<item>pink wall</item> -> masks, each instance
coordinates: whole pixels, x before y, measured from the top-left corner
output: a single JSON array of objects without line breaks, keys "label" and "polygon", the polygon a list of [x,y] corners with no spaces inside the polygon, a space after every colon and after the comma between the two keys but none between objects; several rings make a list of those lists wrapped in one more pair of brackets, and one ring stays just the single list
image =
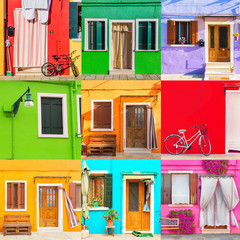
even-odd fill
[{"label": "pink wall", "polygon": [[[168,173],[168,171],[193,171],[193,173],[196,173],[200,175],[203,174],[207,174],[207,171],[203,169],[202,162],[202,160],[162,160],[161,163],[161,173]],[[168,214],[170,210],[190,209],[192,210],[195,217],[195,233],[197,234],[201,233],[201,229],[199,226],[200,209],[199,188],[198,189],[198,204],[191,207],[171,207],[166,204],[162,204],[161,207],[161,216],[165,218]],[[235,175],[234,180],[235,180],[239,195],[240,195],[240,160],[229,160],[229,165],[230,165],[227,171],[226,170],[226,174],[231,174]],[[240,203],[238,203],[238,204],[234,210],[235,215],[239,225],[240,225]],[[230,227],[231,233],[240,233],[240,227],[239,229],[235,227],[232,226]],[[161,234],[176,234],[176,232],[174,231],[162,230]],[[198,178],[198,188],[201,184],[201,182]]]}]

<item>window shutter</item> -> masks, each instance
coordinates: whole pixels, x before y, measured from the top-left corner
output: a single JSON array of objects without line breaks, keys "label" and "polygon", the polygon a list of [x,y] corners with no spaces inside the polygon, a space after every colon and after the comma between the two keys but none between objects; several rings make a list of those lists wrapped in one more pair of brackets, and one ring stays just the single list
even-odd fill
[{"label": "window shutter", "polygon": [[74,38],[78,38],[78,6],[77,2],[69,2],[69,37],[70,39]]},{"label": "window shutter", "polygon": [[95,50],[104,50],[105,48],[105,26],[104,28],[105,22],[103,22],[97,21],[99,22],[95,22],[95,24],[96,28],[95,26],[96,35],[95,33],[96,38],[95,40],[96,46]]},{"label": "window shutter", "polygon": [[13,183],[7,183],[7,209],[13,209]]},{"label": "window shutter", "polygon": [[155,22],[148,22],[148,44],[147,42],[148,46],[147,49],[150,50],[155,50],[155,28],[156,28],[155,24],[156,26]]},{"label": "window shutter", "polygon": [[192,21],[190,25],[191,33],[191,44],[198,44],[198,21]]},{"label": "window shutter", "polygon": [[18,183],[18,209],[24,209],[25,207],[25,183]]},{"label": "window shutter", "polygon": [[139,50],[146,50],[147,48],[147,22],[139,22],[139,39],[138,46]]},{"label": "window shutter", "polygon": [[196,174],[190,174],[189,177],[190,177],[189,181],[190,179],[189,183],[190,181],[190,204],[197,204],[198,202],[198,175]]},{"label": "window shutter", "polygon": [[161,200],[162,204],[170,204],[172,203],[171,198],[171,191],[172,185],[171,174],[162,174],[161,177],[161,182],[162,186],[161,191],[161,198],[162,198]]},{"label": "window shutter", "polygon": [[174,44],[176,43],[175,38],[175,21],[169,20],[168,19],[167,26],[167,44]]},{"label": "window shutter", "polygon": [[104,207],[112,208],[112,174],[104,174]]},{"label": "window shutter", "polygon": [[94,102],[94,128],[99,129],[103,128],[106,129],[110,129],[111,127],[111,102]]},{"label": "window shutter", "polygon": [[76,209],[76,183],[70,183],[70,194],[69,192],[70,199],[72,203],[74,209]]}]

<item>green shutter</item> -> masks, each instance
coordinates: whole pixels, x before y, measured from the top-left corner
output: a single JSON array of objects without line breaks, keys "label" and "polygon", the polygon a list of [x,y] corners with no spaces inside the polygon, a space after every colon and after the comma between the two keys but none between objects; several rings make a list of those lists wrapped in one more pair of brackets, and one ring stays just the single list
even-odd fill
[{"label": "green shutter", "polygon": [[78,3],[76,2],[69,2],[69,37],[70,39],[74,38],[78,38]]},{"label": "green shutter", "polygon": [[139,50],[146,50],[147,48],[147,22],[141,22],[143,21],[139,22],[139,37],[138,46]]},{"label": "green shutter", "polygon": [[104,207],[112,208],[112,174],[104,174]]},{"label": "green shutter", "polygon": [[95,33],[96,31],[95,38],[95,45],[96,43],[95,48],[97,50],[104,50],[105,48],[105,22],[103,22],[97,21],[99,22],[95,22]]},{"label": "green shutter", "polygon": [[148,38],[147,45],[147,49],[150,50],[155,50],[155,33],[156,23],[154,22],[150,22],[146,23],[148,24],[148,33],[147,40]]}]

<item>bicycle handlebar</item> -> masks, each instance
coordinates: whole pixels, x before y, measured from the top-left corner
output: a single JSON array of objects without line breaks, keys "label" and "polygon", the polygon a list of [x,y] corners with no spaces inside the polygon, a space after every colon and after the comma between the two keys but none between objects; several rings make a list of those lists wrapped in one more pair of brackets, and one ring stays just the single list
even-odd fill
[{"label": "bicycle handlebar", "polygon": [[200,129],[202,127],[206,125],[205,123],[199,126],[195,126],[191,127],[191,129],[196,128]]}]

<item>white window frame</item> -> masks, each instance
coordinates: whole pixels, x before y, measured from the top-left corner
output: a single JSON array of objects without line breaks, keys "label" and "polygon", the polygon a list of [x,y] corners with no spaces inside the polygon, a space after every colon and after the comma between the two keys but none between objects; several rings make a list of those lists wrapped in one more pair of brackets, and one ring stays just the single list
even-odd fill
[{"label": "white window frame", "polygon": [[79,110],[81,106],[79,104],[79,99],[81,99],[81,95],[77,95],[77,114],[78,128],[78,135],[79,133],[78,137],[82,137],[81,134],[82,129],[81,128],[81,121],[80,110]]},{"label": "white window frame", "polygon": [[[107,18],[85,18],[84,22],[85,26],[84,35],[84,51],[99,52],[107,51],[108,47],[107,46],[107,42],[108,26],[108,22]],[[90,22],[91,21],[95,21],[93,22],[100,21],[105,22],[105,49],[101,50],[94,50],[88,49],[88,22]]]},{"label": "white window frame", "polygon": [[[80,184],[81,185],[81,181],[72,181],[72,183],[76,183],[76,185]],[[76,208],[73,210],[78,211],[82,211],[82,208]],[[82,187],[83,186],[81,186],[81,187]]]},{"label": "white window frame", "polygon": [[[147,52],[145,51],[150,52],[159,51],[159,19],[136,19],[136,51]],[[139,22],[154,22],[156,23],[155,32],[155,49],[153,50],[143,50],[141,49],[140,51],[139,47],[138,42],[139,44]]]},{"label": "white window frame", "polygon": [[[113,131],[113,100],[91,100],[91,131]],[[94,127],[94,103],[97,102],[111,102],[111,127],[110,129],[106,129],[102,128],[96,129]]]},{"label": "white window frame", "polygon": [[[38,93],[38,137],[45,138],[68,138],[68,131],[67,114],[67,99],[66,94],[47,93]],[[62,110],[63,128],[63,134],[43,134],[42,131],[42,122],[41,101],[41,97],[56,98],[61,98],[62,100]]]},{"label": "white window frame", "polygon": [[[23,211],[27,211],[27,181],[19,181],[13,180],[15,181],[7,180],[5,182],[5,211],[12,212],[18,211],[19,212]],[[25,200],[25,204],[24,209],[8,209],[7,206],[7,184],[10,183],[24,183],[25,185],[25,194],[24,196]]]},{"label": "white window frame", "polygon": [[[81,36],[78,38],[72,38],[71,40],[74,42],[81,42],[82,40],[82,33],[81,31]],[[78,3],[78,7],[81,6],[82,0],[73,0],[73,2],[77,2]],[[81,28],[81,30],[82,30],[82,29]]]}]

